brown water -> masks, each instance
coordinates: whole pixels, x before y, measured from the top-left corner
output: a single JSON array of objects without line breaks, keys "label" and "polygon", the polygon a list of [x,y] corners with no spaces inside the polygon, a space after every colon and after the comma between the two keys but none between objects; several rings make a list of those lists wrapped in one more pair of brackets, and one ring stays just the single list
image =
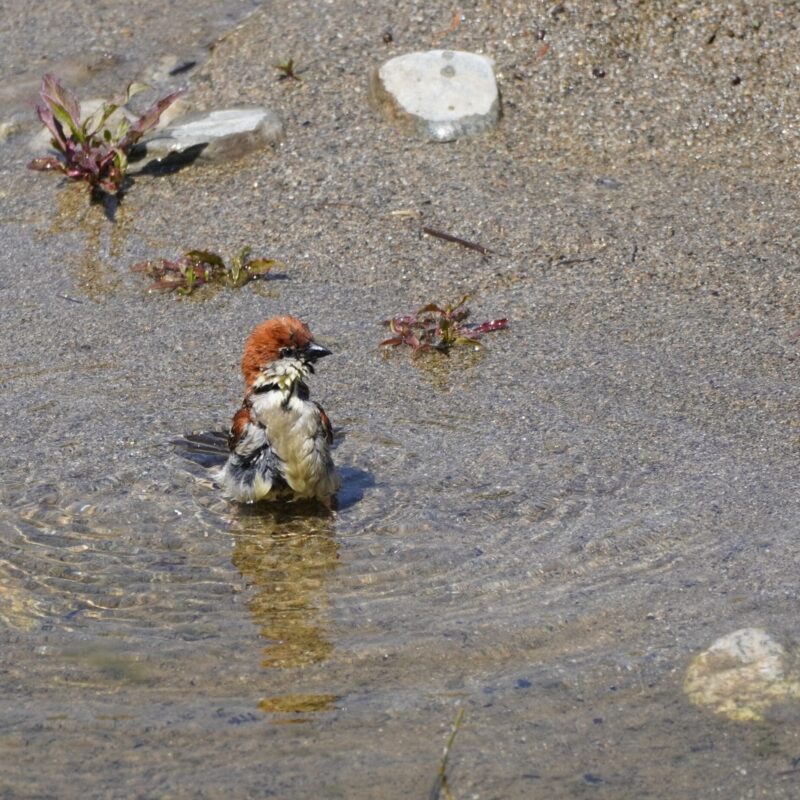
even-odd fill
[{"label": "brown water", "polygon": [[[466,713],[450,753],[450,788],[455,798],[795,797],[799,707],[780,704],[758,724],[736,724],[693,706],[682,694],[683,675],[692,656],[732,629],[757,624],[787,643],[796,639],[798,491],[797,343],[798,311],[797,172],[779,147],[775,162],[762,162],[770,127],[745,104],[735,136],[750,137],[747,159],[725,162],[728,128],[696,132],[699,154],[668,147],[691,103],[706,106],[689,78],[684,106],[658,98],[662,140],[650,149],[620,138],[619,121],[576,69],[584,37],[599,54],[591,17],[546,7],[471,5],[452,46],[475,48],[490,40],[501,68],[522,59],[529,26],[550,28],[555,59],[530,81],[556,94],[542,137],[563,147],[555,154],[530,136],[539,96],[522,78],[505,78],[506,118],[496,134],[477,142],[425,148],[393,136],[363,103],[367,65],[394,53],[380,35],[391,24],[397,49],[424,46],[451,22],[451,10],[340,4],[323,14],[303,4],[265,7],[219,45],[194,75],[200,105],[262,101],[277,104],[289,123],[286,147],[247,162],[137,181],[111,224],[78,188],[24,172],[24,140],[6,142],[0,268],[0,367],[3,480],[0,495],[0,797],[429,797],[444,743],[459,708]],[[252,324],[279,311],[301,314],[335,355],[321,364],[311,388],[338,426],[335,456],[344,481],[338,515],[231,507],[174,440],[191,431],[223,430],[239,399],[238,351]],[[232,252],[246,242],[287,264],[286,278],[187,301],[146,294],[130,263],[196,246]],[[486,350],[410,360],[408,352],[378,353],[381,318],[473,290],[476,320],[509,315],[512,329],[486,337]],[[390,211],[419,208],[428,224],[486,244],[500,254],[491,260],[418,234],[417,224]],[[293,53],[313,65],[296,88],[275,82],[271,64]],[[131,64],[147,56],[145,32],[161,28],[155,10],[137,20]],[[727,10],[714,3],[687,7],[684,35],[701,37],[699,16]],[[212,26],[217,7],[177,4],[174,29],[198,15]],[[639,20],[660,48],[666,16]],[[770,20],[764,33],[777,48],[791,32]],[[57,41],[38,27],[29,47],[43,53]],[[681,56],[657,53],[667,74],[680,73]],[[620,94],[647,76],[645,67],[615,84]],[[569,160],[592,134],[599,153]],[[747,40],[724,37],[748,64]],[[566,75],[578,88],[555,92]],[[2,58],[22,63],[19,45]]]}]

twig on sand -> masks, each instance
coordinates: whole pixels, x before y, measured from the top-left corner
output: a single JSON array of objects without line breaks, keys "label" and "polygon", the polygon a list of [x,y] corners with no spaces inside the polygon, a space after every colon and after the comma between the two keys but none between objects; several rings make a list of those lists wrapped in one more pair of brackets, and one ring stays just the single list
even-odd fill
[{"label": "twig on sand", "polygon": [[429,235],[449,242],[456,243],[462,246],[480,253],[485,256],[493,255],[492,251],[480,244],[468,241],[448,233],[437,230],[427,226],[423,226],[422,231]]},{"label": "twig on sand", "polygon": [[584,263],[590,263],[596,261],[596,257],[591,257],[583,258],[577,257],[575,258],[565,258],[556,262],[555,261],[555,266],[564,266],[577,264]]},{"label": "twig on sand", "polygon": [[390,216],[394,217],[403,218],[417,218],[421,217],[421,213],[418,209],[410,208],[400,209],[389,212]]},{"label": "twig on sand", "polygon": [[435,34],[432,40],[433,45],[437,44],[449,34],[455,32],[459,27],[463,18],[462,10],[456,7],[453,12],[450,24],[447,28],[441,30]]}]

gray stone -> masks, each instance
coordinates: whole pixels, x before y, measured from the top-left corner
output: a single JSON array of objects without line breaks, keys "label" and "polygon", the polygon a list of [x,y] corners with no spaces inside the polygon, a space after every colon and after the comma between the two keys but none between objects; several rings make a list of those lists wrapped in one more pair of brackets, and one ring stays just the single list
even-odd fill
[{"label": "gray stone", "polygon": [[451,141],[464,136],[479,134],[493,127],[499,118],[500,100],[493,70],[493,61],[485,56],[462,51],[432,50],[406,54],[389,60],[373,72],[370,89],[370,99],[375,108],[387,119],[408,132],[433,141]]},{"label": "gray stone", "polygon": [[241,107],[193,114],[174,121],[167,127],[145,138],[131,153],[131,171],[136,172],[155,161],[161,161],[168,157],[195,156],[198,161],[217,162],[233,160],[280,141],[284,134],[284,126],[279,116],[272,110],[255,107]]},{"label": "gray stone", "polygon": [[756,628],[745,628],[733,632],[718,639],[706,650],[696,656],[688,667],[684,682],[684,689],[691,701],[737,721],[760,721],[765,711],[772,706],[786,700],[800,697],[800,679],[788,669],[788,657],[785,649],[764,630]]}]

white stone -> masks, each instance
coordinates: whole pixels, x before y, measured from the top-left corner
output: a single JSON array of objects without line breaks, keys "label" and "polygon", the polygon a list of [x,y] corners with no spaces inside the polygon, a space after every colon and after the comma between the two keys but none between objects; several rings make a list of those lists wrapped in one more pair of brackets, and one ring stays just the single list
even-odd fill
[{"label": "white stone", "polygon": [[138,160],[132,171],[154,161],[159,161],[170,156],[190,155],[193,149],[197,149],[197,161],[218,162],[235,159],[279,141],[283,138],[284,130],[283,124],[276,112],[263,108],[241,107],[193,114],[176,120],[167,127],[147,137],[135,148],[132,158]]},{"label": "white stone", "polygon": [[370,95],[372,103],[384,117],[411,132],[433,141],[451,141],[462,136],[479,134],[495,125],[499,117],[500,101],[491,59],[481,55],[461,51],[434,50],[406,54],[390,60],[373,72]]},{"label": "white stone", "polygon": [[786,650],[764,630],[756,628],[745,628],[733,632],[718,639],[707,649],[693,659],[687,670],[684,682],[684,691],[695,704],[708,707],[714,712],[739,721],[760,720],[768,708],[782,701],[800,697],[800,679],[788,671]]}]

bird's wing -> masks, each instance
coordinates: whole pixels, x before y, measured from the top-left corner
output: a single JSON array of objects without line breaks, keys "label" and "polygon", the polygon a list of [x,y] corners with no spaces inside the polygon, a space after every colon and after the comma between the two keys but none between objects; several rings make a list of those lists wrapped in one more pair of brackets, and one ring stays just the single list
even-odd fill
[{"label": "bird's wing", "polygon": [[320,404],[316,402],[314,402],[320,413],[320,421],[324,429],[326,438],[329,444],[333,444],[333,427],[330,419]]},{"label": "bird's wing", "polygon": [[271,496],[273,492],[282,490],[286,485],[281,469],[281,460],[272,448],[265,426],[257,421],[247,398],[233,418],[228,441],[230,449],[230,454],[224,468],[216,474],[216,479],[227,496],[242,502],[251,502]]},{"label": "bird's wing", "polygon": [[232,420],[231,426],[228,437],[228,447],[231,452],[235,452],[237,449],[245,440],[249,431],[249,426],[258,424],[253,415],[249,404],[246,400],[242,407],[237,411]]}]

